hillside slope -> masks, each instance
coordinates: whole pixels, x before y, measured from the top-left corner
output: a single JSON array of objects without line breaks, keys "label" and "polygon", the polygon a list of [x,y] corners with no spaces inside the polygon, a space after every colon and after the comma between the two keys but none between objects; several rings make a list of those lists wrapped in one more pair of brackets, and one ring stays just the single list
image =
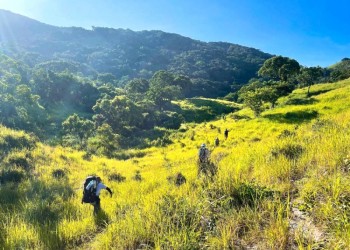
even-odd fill
[{"label": "hillside slope", "polygon": [[136,32],[129,30],[100,27],[94,27],[90,30],[76,27],[57,27],[45,24],[4,10],[0,10],[0,50],[10,56],[27,64],[32,67],[49,69],[56,71],[79,69],[85,76],[95,77],[99,74],[112,73],[122,86],[127,80],[139,77],[149,79],[157,70],[167,70],[174,73],[188,76],[199,85],[197,91],[194,95],[213,96],[211,91],[200,90],[207,85],[215,85],[218,93],[223,96],[228,93],[233,82],[243,84],[256,75],[258,70],[266,59],[271,58],[270,54],[264,53],[256,49],[229,43],[219,42],[202,42],[176,34],[167,33],[162,31],[144,31]]},{"label": "hillside slope", "polygon": [[[65,148],[53,148],[38,143],[36,147],[23,146],[13,150],[2,157],[0,196],[0,222],[5,231],[0,236],[0,247],[6,249],[25,248],[48,249],[238,249],[300,249],[304,248],[331,249],[345,249],[350,247],[349,235],[350,231],[349,212],[350,188],[350,96],[350,80],[313,86],[310,97],[306,97],[306,89],[296,90],[289,96],[279,100],[278,108],[264,112],[260,118],[253,118],[251,111],[243,109],[213,122],[198,124],[184,124],[180,130],[169,137],[172,142],[170,146],[124,151],[126,161],[93,157]],[[91,205],[81,204],[81,184],[86,176],[97,173],[114,192],[113,198],[102,192],[102,213],[93,217]],[[203,142],[208,144],[212,152],[211,161],[218,169],[215,176],[197,175],[197,148]],[[11,167],[26,173],[21,179],[7,179]],[[8,130],[1,128],[1,141],[5,141]],[[230,132],[227,141],[223,137],[223,131],[227,128]],[[221,144],[214,148],[213,143],[218,136]],[[185,177],[186,182],[179,181],[179,173]],[[21,136],[16,134],[14,141],[22,141]],[[24,161],[30,166],[23,171]]]}]

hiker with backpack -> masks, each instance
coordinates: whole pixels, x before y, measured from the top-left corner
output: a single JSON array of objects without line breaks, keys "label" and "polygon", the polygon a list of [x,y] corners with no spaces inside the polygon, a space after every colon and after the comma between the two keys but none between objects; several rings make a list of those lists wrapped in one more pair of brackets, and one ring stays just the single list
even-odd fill
[{"label": "hiker with backpack", "polygon": [[216,137],[214,143],[216,147],[218,147],[220,142],[218,137]]},{"label": "hiker with backpack", "polygon": [[106,189],[110,194],[111,198],[113,193],[112,193],[111,189],[104,184],[102,182],[101,178],[98,176],[90,176],[86,178],[84,185],[84,189],[83,194],[82,203],[89,203],[93,205],[94,207],[94,213],[95,215],[99,212],[100,208],[100,200],[99,196],[102,189]]},{"label": "hiker with backpack", "polygon": [[209,160],[209,150],[204,143],[203,143],[200,148],[199,151],[198,156],[199,154],[199,162],[202,163],[207,163]]},{"label": "hiker with backpack", "polygon": [[203,175],[212,178],[216,174],[218,170],[216,165],[210,161],[210,152],[209,150],[203,142],[199,150],[198,173],[198,177],[202,176]]},{"label": "hiker with backpack", "polygon": [[226,140],[228,137],[228,133],[229,133],[228,129],[225,129],[224,134]]}]

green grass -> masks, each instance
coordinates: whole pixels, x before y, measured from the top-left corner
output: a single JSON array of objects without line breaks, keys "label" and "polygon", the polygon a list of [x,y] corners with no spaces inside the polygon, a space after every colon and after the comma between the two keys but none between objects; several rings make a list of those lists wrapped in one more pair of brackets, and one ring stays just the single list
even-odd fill
[{"label": "green grass", "polygon": [[[34,146],[32,137],[24,133],[1,128],[0,145],[12,145],[1,159],[0,172],[17,171],[23,173],[23,178],[16,183],[3,178],[0,187],[0,223],[3,230],[0,236],[0,249],[245,249],[250,247],[260,249],[289,249],[293,247],[299,249],[350,249],[350,124],[350,79],[336,83],[311,86],[311,97],[306,96],[307,89],[298,89],[289,96],[280,99],[276,108],[263,112],[259,118],[255,118],[250,110],[244,109],[228,114],[226,119],[213,119],[209,112],[205,111],[207,122],[183,124],[180,130],[168,136],[173,143],[166,146],[126,151],[116,159],[107,159],[94,156],[89,160],[84,160],[84,153],[61,147],[52,147],[38,143]],[[114,192],[112,199],[104,190],[101,196],[102,213],[94,217],[92,205],[80,204],[84,177],[97,173]],[[197,149],[203,141],[211,148],[211,160],[219,169],[213,178],[197,174]],[[322,235],[321,239],[312,235],[313,230],[294,229],[289,225],[295,218],[295,209],[301,212]],[[179,104],[183,109],[187,104],[188,112],[200,114],[201,106],[208,104],[217,116],[222,107],[211,107],[211,100],[193,100]],[[176,185],[172,178],[180,173],[187,179],[183,185]],[[30,163],[31,168],[23,170],[22,162]],[[223,133],[227,127],[230,136],[225,141]],[[218,136],[221,145],[214,147],[214,140]],[[5,138],[12,136],[11,143]],[[121,181],[115,176],[126,178]]]}]

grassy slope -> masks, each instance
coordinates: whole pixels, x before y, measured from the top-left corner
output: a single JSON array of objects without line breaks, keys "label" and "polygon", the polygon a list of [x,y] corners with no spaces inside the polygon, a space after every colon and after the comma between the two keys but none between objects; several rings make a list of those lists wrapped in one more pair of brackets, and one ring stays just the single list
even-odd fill
[{"label": "grassy slope", "polygon": [[[0,236],[0,246],[6,249],[23,248],[55,249],[64,248],[99,249],[107,248],[116,249],[154,248],[159,249],[222,249],[255,247],[259,249],[298,247],[302,248],[315,247],[330,249],[350,248],[350,184],[350,163],[345,163],[350,151],[350,80],[337,83],[311,86],[312,98],[306,98],[306,89],[297,90],[288,97],[281,99],[277,108],[264,112],[260,118],[255,119],[249,110],[244,109],[223,119],[196,125],[192,124],[183,125],[182,132],[174,133],[171,137],[174,143],[164,148],[151,148],[143,150],[144,157],[120,161],[94,157],[89,161],[83,160],[83,153],[61,148],[53,148],[40,144],[31,153],[33,167],[27,180],[18,184],[4,183],[0,188],[0,222],[5,230]],[[92,215],[92,206],[80,204],[82,183],[85,176],[97,173],[114,192],[113,198],[108,197],[107,192],[103,192],[101,200],[103,211],[97,218]],[[219,171],[213,179],[203,176],[197,177],[196,149],[203,142],[207,143],[212,151],[211,159],[218,167]],[[177,186],[167,179],[180,171],[186,178],[186,184]],[[65,170],[65,177],[55,179],[51,174],[58,169]],[[117,173],[127,178],[124,182],[114,181],[112,176]],[[213,148],[214,137],[220,137],[220,147]],[[225,128],[230,130],[228,140],[224,140],[223,135]],[[137,170],[142,178],[141,182],[134,179]],[[308,221],[308,225],[301,225],[300,220]]]}]

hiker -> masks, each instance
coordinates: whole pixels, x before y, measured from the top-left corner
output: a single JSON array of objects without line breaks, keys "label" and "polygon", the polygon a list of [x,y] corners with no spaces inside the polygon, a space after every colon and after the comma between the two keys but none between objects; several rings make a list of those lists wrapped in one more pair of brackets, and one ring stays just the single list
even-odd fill
[{"label": "hiker", "polygon": [[110,188],[103,184],[101,178],[98,176],[89,176],[86,180],[84,186],[84,190],[82,202],[89,203],[91,203],[94,207],[94,213],[95,215],[99,212],[100,208],[100,200],[99,196],[102,189],[106,189],[110,194],[111,198],[113,193],[112,192]]},{"label": "hiker", "polygon": [[214,163],[210,162],[210,152],[209,150],[204,143],[203,143],[200,148],[199,152],[198,171],[198,177],[202,176],[206,176],[212,178],[217,172],[217,167]]},{"label": "hiker", "polygon": [[209,161],[209,151],[207,147],[206,149],[206,145],[203,143],[200,148],[199,151],[199,162],[201,163],[205,163]]},{"label": "hiker", "polygon": [[219,138],[217,136],[214,142],[216,147],[219,146]]},{"label": "hiker", "polygon": [[228,133],[229,133],[228,129],[225,129],[224,134],[226,140],[228,137]]}]

